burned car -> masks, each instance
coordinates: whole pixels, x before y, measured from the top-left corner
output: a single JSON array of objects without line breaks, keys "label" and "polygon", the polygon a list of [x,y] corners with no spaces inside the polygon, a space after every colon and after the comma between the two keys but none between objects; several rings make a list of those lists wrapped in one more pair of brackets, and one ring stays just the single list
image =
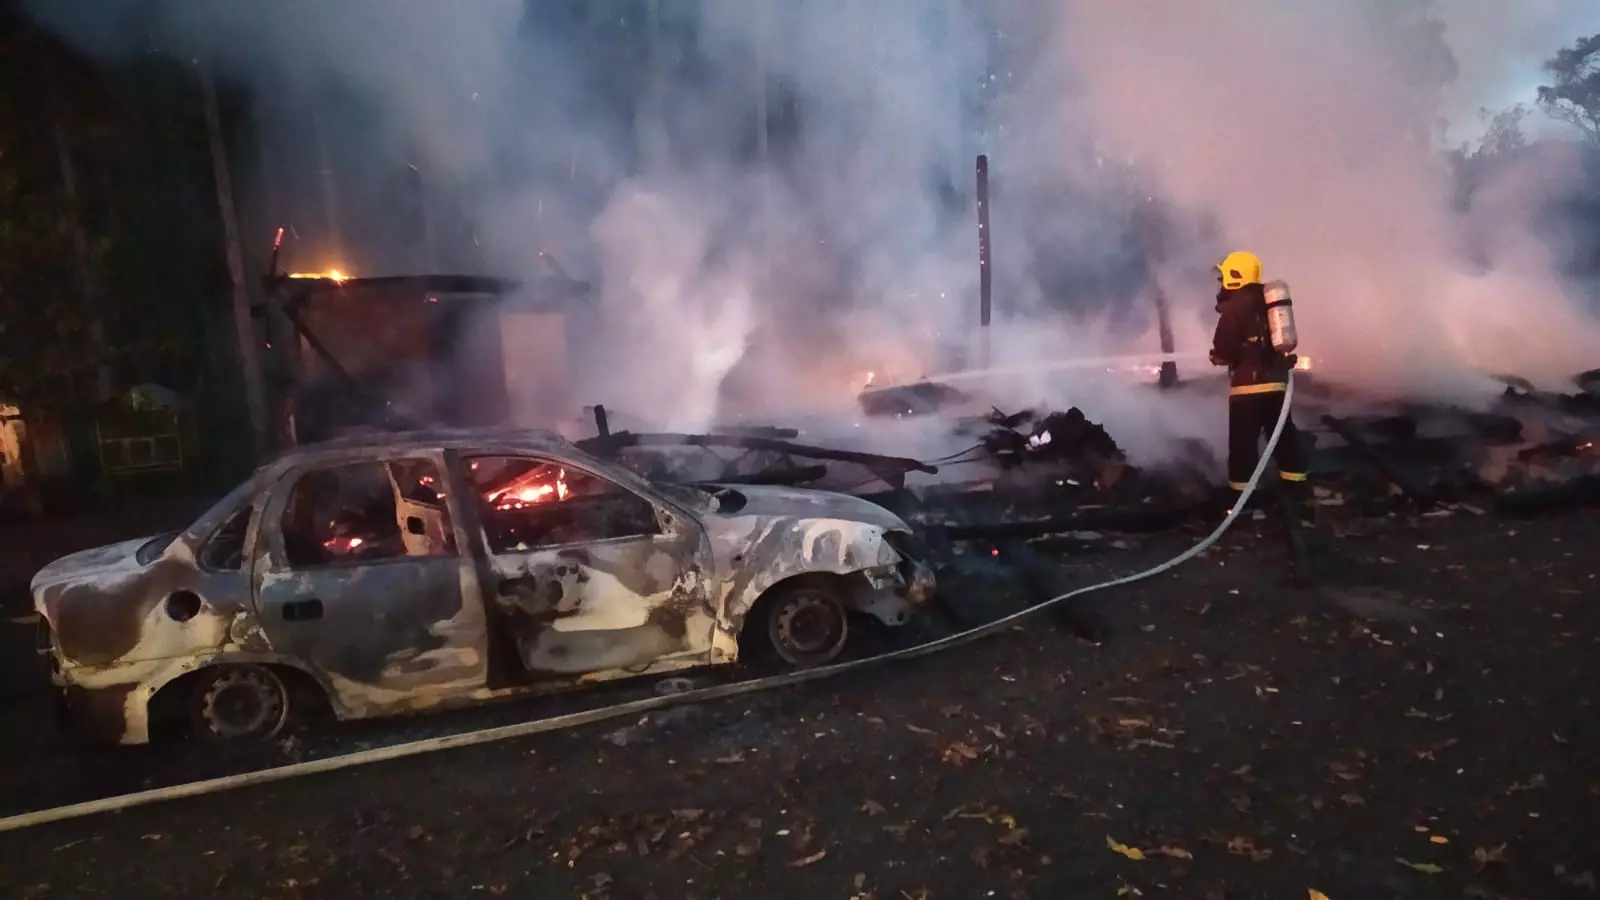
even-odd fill
[{"label": "burned car", "polygon": [[184,531],[76,553],[45,566],[31,582],[42,640],[68,721],[97,739],[132,744],[149,741],[153,723],[179,723],[209,739],[263,739],[318,706],[343,719],[385,716],[734,660],[757,653],[780,665],[810,668],[838,658],[859,615],[896,627],[920,612],[934,587],[930,569],[916,557],[908,525],[883,507],[843,494],[766,486],[690,485],[650,482],[546,432],[473,430],[367,435],[299,448],[262,468]]}]

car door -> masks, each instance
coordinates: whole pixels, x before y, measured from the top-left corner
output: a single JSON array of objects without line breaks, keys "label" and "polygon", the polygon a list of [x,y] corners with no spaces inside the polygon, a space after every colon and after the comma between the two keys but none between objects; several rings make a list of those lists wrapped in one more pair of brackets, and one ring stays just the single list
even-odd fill
[{"label": "car door", "polygon": [[661,497],[648,496],[593,467],[538,454],[462,454],[462,480],[473,494],[487,558],[486,599],[513,637],[524,668],[537,679],[620,671],[637,672],[709,660],[715,621],[707,579],[711,552],[701,525]]},{"label": "car door", "polygon": [[325,677],[348,714],[364,715],[427,707],[486,686],[487,663],[485,618],[474,565],[459,549],[463,545],[449,500],[434,487],[442,484],[442,456],[431,452],[360,458],[303,466],[289,472],[274,488],[265,507],[254,586],[258,614],[274,650],[299,660]]}]

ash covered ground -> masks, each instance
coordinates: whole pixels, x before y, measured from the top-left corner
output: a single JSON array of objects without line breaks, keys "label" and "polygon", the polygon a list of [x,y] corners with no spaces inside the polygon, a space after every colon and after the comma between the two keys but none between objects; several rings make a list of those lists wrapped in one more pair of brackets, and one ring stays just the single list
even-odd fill
[{"label": "ash covered ground", "polygon": [[[956,652],[798,688],[552,734],[0,834],[0,896],[34,898],[164,893],[229,897],[856,897],[1263,896],[1544,898],[1593,894],[1600,848],[1585,824],[1600,798],[1595,683],[1600,520],[1591,510],[1517,519],[1445,503],[1424,514],[1364,512],[1326,488],[1315,534],[1341,585],[1313,591],[1289,585],[1286,549],[1271,520],[1246,520],[1207,555],[1170,575],[1102,595],[1088,611],[1105,633],[1091,642],[1074,622],[1046,615]],[[6,531],[4,761],[0,801],[7,813],[650,694],[653,684],[448,716],[323,730],[242,758],[171,746],[112,751],[77,748],[51,733],[47,687],[33,667],[22,578],[51,555],[186,516],[180,508],[144,512],[152,521],[88,519]],[[951,601],[981,619],[1036,601],[1049,580],[1066,587],[1144,568],[1181,551],[1201,533],[1194,525],[1151,535],[1091,533],[952,543]]]}]

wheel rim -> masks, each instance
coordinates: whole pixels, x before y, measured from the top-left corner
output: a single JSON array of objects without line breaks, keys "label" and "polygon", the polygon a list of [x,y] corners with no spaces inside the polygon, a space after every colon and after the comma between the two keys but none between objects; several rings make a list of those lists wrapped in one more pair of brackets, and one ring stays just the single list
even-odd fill
[{"label": "wheel rim", "polygon": [[270,671],[257,667],[238,667],[221,673],[211,681],[201,698],[198,719],[207,736],[221,740],[270,738],[281,729],[287,715],[287,698],[282,682]]},{"label": "wheel rim", "polygon": [[772,644],[782,658],[794,665],[812,665],[831,659],[844,646],[848,627],[844,610],[829,595],[813,592],[801,592],[786,598],[774,612],[771,623]]}]

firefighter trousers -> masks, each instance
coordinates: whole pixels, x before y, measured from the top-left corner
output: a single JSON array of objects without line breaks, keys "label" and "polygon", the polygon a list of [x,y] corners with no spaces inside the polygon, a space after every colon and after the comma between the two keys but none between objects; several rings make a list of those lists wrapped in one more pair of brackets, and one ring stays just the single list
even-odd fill
[{"label": "firefighter trousers", "polygon": [[[1229,399],[1228,457],[1227,468],[1230,487],[1236,492],[1244,490],[1260,459],[1262,442],[1270,437],[1281,411],[1285,393],[1278,391],[1232,394]],[[1287,420],[1274,452],[1274,458],[1281,480],[1288,483],[1304,483],[1307,479],[1307,449],[1291,417]]]}]

